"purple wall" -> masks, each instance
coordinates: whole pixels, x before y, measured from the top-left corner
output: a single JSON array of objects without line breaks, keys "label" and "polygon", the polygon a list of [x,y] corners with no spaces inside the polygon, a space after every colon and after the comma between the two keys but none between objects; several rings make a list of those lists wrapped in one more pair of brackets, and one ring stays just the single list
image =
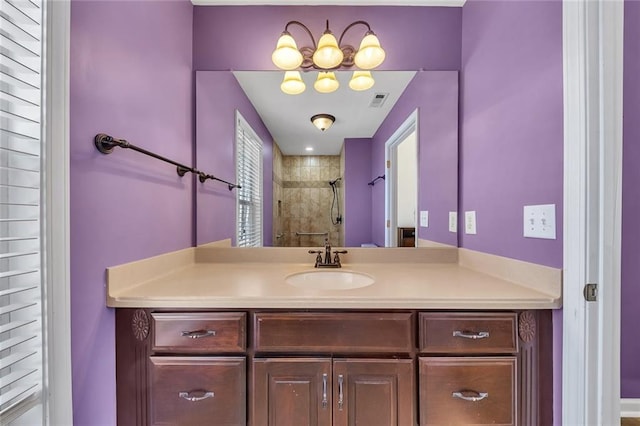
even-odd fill
[{"label": "purple wall", "polygon": [[625,1],[624,6],[625,21],[624,26],[624,77],[623,154],[622,243],[621,334],[621,398],[640,398],[640,342],[636,325],[640,323],[640,312],[637,307],[640,299],[640,263],[638,262],[640,226],[635,218],[640,215],[640,198],[638,188],[640,184],[640,169],[637,165],[640,161],[640,123],[637,118],[640,113],[640,88],[637,77],[640,73],[640,3],[635,1]]},{"label": "purple wall", "polygon": [[[562,76],[561,1],[486,2],[471,0],[462,8],[375,7],[192,7],[188,0],[97,1],[73,0],[71,7],[71,255],[73,402],[76,425],[115,425],[114,312],[105,307],[105,267],[191,246],[196,240],[193,201],[193,178],[179,178],[172,167],[134,152],[118,149],[108,157],[97,152],[91,141],[97,132],[107,132],[187,164],[193,161],[194,80],[192,70],[274,69],[269,56],[286,21],[297,18],[310,25],[315,35],[320,33],[326,17],[336,33],[355,19],[368,19],[389,54],[383,69],[461,70],[460,209],[478,211],[478,236],[461,236],[463,247],[558,267],[562,267],[562,231],[555,241],[523,239],[521,228],[522,204],[556,203],[559,224],[562,205]],[[236,194],[210,181],[198,186],[198,212],[208,212],[199,227],[198,243],[219,238],[212,227],[204,221],[216,221],[217,198]],[[214,156],[217,145],[198,147],[198,167],[224,178],[233,157]],[[631,299],[638,272],[632,270],[631,254],[638,251],[627,238],[623,242],[623,298]],[[623,318],[623,374],[632,367],[630,359],[638,353],[624,338],[625,325],[638,320]],[[631,167],[624,167],[625,189],[639,180]],[[212,141],[232,140],[233,135],[216,128]],[[623,209],[627,217],[640,209],[627,198]],[[554,312],[555,338],[560,337],[561,311]],[[635,133],[632,122],[625,121],[625,136],[630,140]],[[628,159],[638,154],[628,142],[624,148]],[[378,184],[370,191],[374,198],[385,187]],[[625,95],[625,108],[634,108],[633,100]],[[372,164],[380,164],[378,152],[372,151]],[[223,100],[236,97],[227,86]],[[633,395],[624,388],[631,382],[623,379],[623,396]],[[557,366],[559,362],[559,344],[553,346]],[[371,178],[385,171],[371,167]],[[636,5],[627,1],[627,18]],[[624,222],[625,232],[635,236],[628,222]],[[372,210],[372,227],[380,220]],[[630,36],[626,48],[636,47]],[[555,405],[561,402],[556,386]],[[252,123],[249,112],[242,114]],[[356,30],[347,37],[358,37]]]},{"label": "purple wall", "polygon": [[[273,162],[272,153],[273,139],[231,72],[225,71],[197,71],[196,77],[196,152],[198,169],[229,181],[236,181],[235,152],[235,111],[238,110],[263,142],[263,245],[272,246],[272,172]],[[236,191],[229,191],[225,184],[210,181],[203,184],[197,183],[197,244],[203,244],[228,238],[232,238],[235,244],[236,230]]]},{"label": "purple wall", "polygon": [[[562,267],[563,127],[562,1],[474,1],[467,2],[463,9],[461,93],[460,186],[460,212],[476,210],[478,235],[460,235],[461,247],[541,264],[558,268]],[[556,204],[557,236],[555,240],[523,238],[523,206],[528,204]]]},{"label": "purple wall", "polygon": [[[562,254],[563,108],[562,5],[561,0],[545,1],[492,1],[470,0],[463,6],[460,130],[460,219],[465,211],[476,210],[478,235],[460,234],[460,245],[466,248],[559,268],[563,265]],[[522,236],[523,207],[527,204],[556,204],[557,240],[527,239]],[[554,312],[554,424],[561,424],[562,311]]]},{"label": "purple wall", "polygon": [[186,164],[192,163],[193,145],[192,70],[192,6],[187,0],[154,2],[150,1],[127,2],[74,0],[71,4],[70,113],[71,175],[71,298],[73,399],[75,425],[114,425],[116,420],[114,311],[105,306],[105,268],[111,266],[191,246],[193,242],[193,180],[191,176],[178,177],[174,167],[134,152],[118,148],[109,156],[98,153],[93,144],[95,133],[106,132]]},{"label": "purple wall", "polygon": [[[418,151],[419,155],[418,210],[429,210],[429,228],[419,228],[418,233],[419,238],[457,246],[457,234],[448,231],[448,211],[457,211],[458,198],[458,73],[454,71],[418,72],[374,136],[372,142],[372,160],[371,179],[385,173],[384,165],[385,157],[385,143],[412,113],[418,107]],[[372,191],[372,234],[374,243],[384,246],[385,213],[384,208],[384,184],[377,184]]]},{"label": "purple wall", "polygon": [[[374,188],[367,183],[371,181],[371,148],[372,140],[368,138],[351,138],[345,140],[344,148],[345,152],[344,193],[345,204],[344,209],[344,246],[349,247],[358,247],[362,244],[372,243],[371,226],[371,192]],[[377,186],[384,186],[384,182],[379,181]]]},{"label": "purple wall", "polygon": [[[271,54],[286,23],[291,20],[298,20],[308,26],[316,39],[324,32],[325,20],[329,19],[331,29],[338,38],[348,24],[356,20],[367,20],[379,38],[388,55],[380,69],[399,70],[415,70],[423,68],[433,70],[458,70],[460,66],[461,8],[427,7],[359,7],[337,6],[260,6],[248,7],[220,6],[216,7],[195,7],[194,18],[194,70],[272,70],[276,68],[271,61]],[[366,28],[359,26],[350,29],[344,40],[357,46]],[[292,26],[290,31],[301,45],[309,39],[306,33],[299,27]]]}]

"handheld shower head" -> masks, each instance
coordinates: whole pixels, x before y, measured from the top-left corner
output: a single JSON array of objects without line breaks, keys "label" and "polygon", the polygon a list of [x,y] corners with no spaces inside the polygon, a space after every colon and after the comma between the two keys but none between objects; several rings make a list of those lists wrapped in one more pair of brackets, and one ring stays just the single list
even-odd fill
[{"label": "handheld shower head", "polygon": [[334,186],[337,182],[341,180],[341,177],[339,177],[332,181],[329,181],[329,185]]}]

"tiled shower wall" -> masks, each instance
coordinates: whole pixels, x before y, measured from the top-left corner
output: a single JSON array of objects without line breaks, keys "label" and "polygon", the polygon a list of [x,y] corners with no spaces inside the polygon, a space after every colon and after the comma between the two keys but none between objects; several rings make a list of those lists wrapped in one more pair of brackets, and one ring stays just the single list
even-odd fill
[{"label": "tiled shower wall", "polygon": [[281,247],[285,245],[282,211],[282,207],[284,196],[282,184],[283,168],[283,158],[282,153],[275,142],[273,145],[273,166],[272,170],[273,176],[273,229],[273,245],[277,247]]},{"label": "tiled shower wall", "polygon": [[[279,150],[274,150],[274,245],[292,247],[322,247],[327,236],[332,246],[342,246],[344,240],[342,224],[332,225],[331,207],[333,199],[333,191],[328,181],[341,177],[341,156],[283,156]],[[343,216],[343,186],[341,181],[337,184],[340,209],[339,215]],[[333,222],[338,215],[337,201],[333,211]],[[323,235],[303,235],[306,234],[321,234],[328,233]]]}]

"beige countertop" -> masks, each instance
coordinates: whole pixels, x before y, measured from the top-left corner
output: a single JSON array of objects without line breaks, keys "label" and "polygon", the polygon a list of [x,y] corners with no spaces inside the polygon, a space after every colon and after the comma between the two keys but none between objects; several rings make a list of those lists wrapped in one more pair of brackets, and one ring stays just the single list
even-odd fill
[{"label": "beige countertop", "polygon": [[464,250],[431,248],[419,249],[349,249],[349,254],[344,256],[342,271],[360,272],[374,278],[374,283],[365,287],[345,290],[321,290],[292,286],[286,282],[288,275],[314,270],[312,260],[306,249],[246,249],[211,247],[201,247],[179,251],[108,269],[107,305],[112,307],[187,308],[246,308],[337,309],[341,308],[358,309],[380,308],[387,309],[544,309],[561,307],[561,270]]}]

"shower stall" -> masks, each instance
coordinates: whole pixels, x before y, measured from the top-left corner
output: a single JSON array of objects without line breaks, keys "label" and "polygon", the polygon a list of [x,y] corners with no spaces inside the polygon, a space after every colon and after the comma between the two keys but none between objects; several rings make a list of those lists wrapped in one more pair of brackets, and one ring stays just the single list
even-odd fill
[{"label": "shower stall", "polygon": [[344,195],[342,178],[344,170],[342,156],[285,156],[274,146],[273,189],[274,214],[273,219],[274,245],[285,247],[322,247],[326,238],[333,247],[344,245],[343,216]]}]

